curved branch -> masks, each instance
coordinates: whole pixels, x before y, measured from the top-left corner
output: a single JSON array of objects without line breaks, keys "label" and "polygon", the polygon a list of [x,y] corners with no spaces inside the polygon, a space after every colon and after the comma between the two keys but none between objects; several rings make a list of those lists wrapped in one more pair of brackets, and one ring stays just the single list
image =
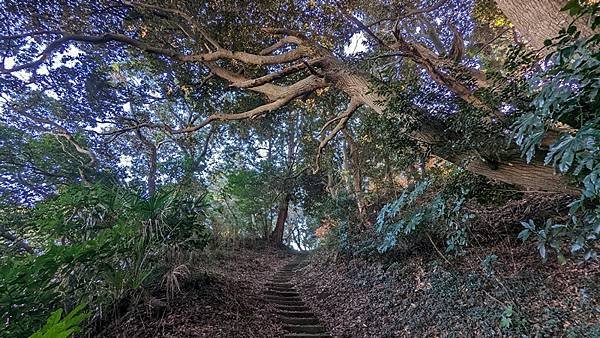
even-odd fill
[{"label": "curved branch", "polygon": [[431,6],[420,9],[412,8],[408,8],[406,14],[398,18],[397,20],[401,20],[415,15],[428,13],[434,11],[438,9],[447,2],[449,1],[447,0],[441,0],[436,3],[432,4]]},{"label": "curved branch", "polygon": [[367,26],[358,19],[348,12],[348,10],[338,3],[337,6],[343,15],[350,21],[359,28],[359,30],[363,31],[373,38],[378,44],[387,49],[392,49],[380,38]]},{"label": "curved branch", "polygon": [[41,31],[36,31],[18,34],[12,35],[0,36],[0,40],[12,40],[16,39],[29,37],[41,35],[63,35],[63,33],[59,31],[49,30],[39,30]]},{"label": "curved branch", "polygon": [[[349,120],[352,116],[355,111],[364,103],[358,99],[353,97],[350,101],[346,110],[337,117],[332,120],[327,122],[326,126],[330,125],[334,121],[339,120],[339,121],[332,131],[326,136],[321,138],[317,151],[315,162],[315,169],[313,170],[315,173],[319,171],[320,165],[320,158],[323,150],[327,145],[346,125]],[[323,131],[325,128],[322,128]]]},{"label": "curved branch", "polygon": [[302,40],[294,36],[285,36],[279,40],[274,44],[264,49],[259,52],[259,55],[263,55],[262,56],[270,54],[283,47],[290,44],[299,45],[303,42]]},{"label": "curved branch", "polygon": [[297,96],[289,96],[260,106],[248,111],[242,113],[228,114],[219,113],[211,115],[198,125],[170,131],[173,134],[177,134],[194,132],[215,121],[228,121],[250,119],[254,119],[284,106],[294,99]]},{"label": "curved branch", "polygon": [[[191,16],[184,12],[177,9],[171,8],[165,8],[158,6],[131,1],[125,1],[124,3],[130,6],[135,7],[137,6],[162,12],[174,14],[186,20],[192,27],[192,29],[196,30],[201,34],[203,38],[207,41],[216,49],[221,49],[220,44],[214,39],[210,35],[199,23],[198,21],[194,20]],[[184,32],[186,31],[182,29]]]},{"label": "curved branch", "polygon": [[260,55],[243,52],[234,52],[224,49],[219,49],[213,52],[187,55],[178,52],[174,50],[155,46],[132,38],[123,34],[109,33],[97,36],[74,34],[65,34],[60,38],[50,43],[39,56],[37,60],[16,66],[10,69],[0,68],[0,74],[6,74],[29,68],[37,67],[47,60],[55,50],[71,42],[85,42],[93,44],[101,44],[111,42],[118,42],[135,47],[149,53],[167,56],[179,61],[186,62],[211,62],[223,59],[235,60],[250,64],[259,65],[263,65],[280,64],[295,61],[307,55],[309,50],[302,46],[285,53],[277,55]]},{"label": "curved branch", "polygon": [[420,9],[418,9],[411,7],[407,8],[407,13],[396,18],[387,18],[381,19],[367,25],[369,27],[377,25],[387,21],[395,21],[397,22],[412,16],[421,14],[425,14],[438,9],[449,0],[440,0],[440,1],[431,5],[431,6]]},{"label": "curved branch", "polygon": [[322,79],[315,76],[310,76],[286,87],[272,86],[277,88],[277,92],[275,98],[270,102],[245,112],[232,114],[218,113],[209,116],[199,124],[183,128],[177,129],[165,124],[147,123],[139,123],[129,127],[107,132],[102,134],[107,136],[112,135],[111,141],[117,137],[127,132],[137,130],[141,128],[161,129],[170,134],[181,134],[194,132],[216,121],[226,121],[250,119],[254,119],[283,107],[295,99],[312,92],[317,89],[326,87],[327,83]]},{"label": "curved branch", "polygon": [[[284,67],[281,71],[271,73],[261,77],[254,79],[237,82],[232,83],[230,86],[238,88],[251,88],[266,84],[287,75],[295,73],[301,70],[306,68],[306,65],[303,61],[302,63],[298,63],[288,67]],[[311,64],[319,61],[310,60],[305,63]]]},{"label": "curved branch", "polygon": [[9,231],[2,226],[1,228],[0,226],[0,237],[2,237],[7,240],[13,243],[14,243],[14,245],[30,254],[34,254],[35,253],[34,249],[23,240],[18,238]]}]

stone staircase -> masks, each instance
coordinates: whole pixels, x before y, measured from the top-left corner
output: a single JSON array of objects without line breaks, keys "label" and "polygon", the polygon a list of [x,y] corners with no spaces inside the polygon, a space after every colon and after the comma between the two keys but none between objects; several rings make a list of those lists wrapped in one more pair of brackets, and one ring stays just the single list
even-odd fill
[{"label": "stone staircase", "polygon": [[291,280],[303,258],[300,258],[295,261],[287,265],[277,272],[270,281],[265,284],[265,298],[275,306],[276,310],[276,315],[283,324],[283,327],[288,333],[283,336],[287,338],[331,337],[321,325],[309,306],[304,303],[294,284]]}]

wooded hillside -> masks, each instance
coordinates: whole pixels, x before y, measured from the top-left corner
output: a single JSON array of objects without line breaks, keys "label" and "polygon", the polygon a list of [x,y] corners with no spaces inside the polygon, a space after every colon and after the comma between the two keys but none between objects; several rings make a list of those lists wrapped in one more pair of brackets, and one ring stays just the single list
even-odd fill
[{"label": "wooded hillside", "polygon": [[[447,336],[472,328],[477,336],[520,335],[593,336],[600,333],[598,308],[598,237],[600,233],[600,33],[600,3],[595,0],[291,0],[191,1],[67,0],[37,1],[0,1],[0,316],[5,337],[134,336],[272,336],[287,333],[352,336]],[[398,312],[413,308],[421,315],[383,316],[366,329],[347,322],[364,312],[379,313],[386,305]],[[278,311],[281,304],[304,309],[306,317],[286,312],[283,321],[271,320],[263,328],[255,322]],[[367,297],[360,284],[381,288],[367,306],[345,307]],[[435,306],[449,289],[456,308]],[[175,309],[189,298],[199,300],[187,313]],[[386,299],[392,290],[402,290],[404,302]],[[564,315],[555,322],[539,319],[555,310]],[[219,328],[217,313],[236,324]],[[463,322],[449,320],[466,313],[478,318]],[[258,301],[262,285],[270,306]],[[429,314],[441,323],[425,326]],[[527,279],[524,273],[534,273],[544,277]],[[309,259],[296,254],[316,251]],[[255,268],[242,265],[246,258]]]}]

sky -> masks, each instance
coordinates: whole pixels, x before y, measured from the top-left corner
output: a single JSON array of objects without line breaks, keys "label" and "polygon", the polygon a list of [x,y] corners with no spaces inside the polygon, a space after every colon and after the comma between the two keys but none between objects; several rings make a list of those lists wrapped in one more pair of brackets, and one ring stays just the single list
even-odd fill
[{"label": "sky", "polygon": [[365,43],[366,42],[366,38],[363,32],[359,32],[361,33],[355,33],[351,38],[349,43],[345,46],[344,51],[346,55],[351,56],[365,51],[366,49],[364,42]]}]

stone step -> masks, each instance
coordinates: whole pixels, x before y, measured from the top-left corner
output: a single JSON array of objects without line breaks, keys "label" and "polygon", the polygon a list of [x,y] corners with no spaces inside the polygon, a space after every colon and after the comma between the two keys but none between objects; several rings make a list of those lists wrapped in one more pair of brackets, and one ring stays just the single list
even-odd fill
[{"label": "stone step", "polygon": [[315,313],[310,312],[310,310],[304,311],[284,311],[280,310],[275,313],[276,315],[280,317],[291,318],[316,318],[314,314]]},{"label": "stone step", "polygon": [[271,283],[269,282],[264,285],[267,287],[273,287],[290,288],[295,288],[295,285],[290,283]]},{"label": "stone step", "polygon": [[278,304],[280,305],[276,305],[277,310],[281,311],[282,312],[290,312],[290,313],[294,312],[298,312],[302,313],[311,311],[312,310],[308,307],[304,305],[299,306],[293,305],[285,305]]},{"label": "stone step", "polygon": [[285,291],[276,290],[268,289],[269,290],[265,291],[265,294],[272,296],[283,297],[300,297],[300,295],[295,291]]},{"label": "stone step", "polygon": [[326,332],[324,328],[322,326],[318,325],[285,325],[283,326],[284,330],[294,333],[312,333],[310,334],[319,333],[324,333]]},{"label": "stone step", "polygon": [[298,290],[294,289],[276,289],[268,288],[265,292],[265,294],[269,295],[280,296],[299,296]]},{"label": "stone step", "polygon": [[267,287],[267,291],[284,292],[293,292],[297,293],[298,292],[296,288],[292,287]]},{"label": "stone step", "polygon": [[319,323],[318,319],[314,317],[284,317],[280,316],[279,319],[282,323],[286,324],[297,325],[318,325]]},{"label": "stone step", "polygon": [[276,301],[268,301],[271,303],[278,306],[285,306],[292,307],[305,308],[306,306],[303,302],[293,301],[284,301],[278,300]]},{"label": "stone step", "polygon": [[302,302],[302,299],[298,296],[282,296],[266,295],[265,298],[270,301],[289,301]]}]

